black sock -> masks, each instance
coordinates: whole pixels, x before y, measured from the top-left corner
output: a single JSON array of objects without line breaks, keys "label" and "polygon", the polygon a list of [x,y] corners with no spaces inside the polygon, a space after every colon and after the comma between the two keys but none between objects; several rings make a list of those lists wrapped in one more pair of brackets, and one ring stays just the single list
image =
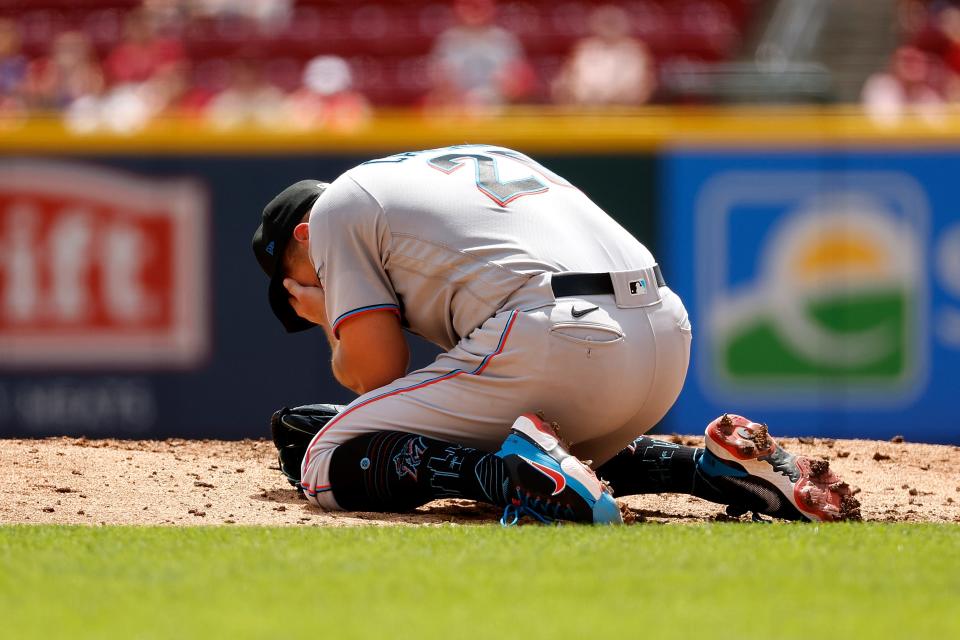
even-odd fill
[{"label": "black sock", "polygon": [[467,447],[407,433],[395,432],[378,432],[357,437],[337,447],[333,453],[329,475],[333,494],[338,504],[346,510],[391,511],[407,511],[437,498],[460,497],[502,506],[507,503],[507,473],[501,459],[490,453]]},{"label": "black sock", "polygon": [[656,493],[679,493],[691,495],[713,502],[726,505],[739,504],[749,505],[767,503],[757,501],[757,489],[735,479],[704,473],[699,464],[706,449],[685,446],[642,436],[596,470],[597,475],[610,483],[616,496]]},{"label": "black sock", "polygon": [[597,469],[597,475],[609,482],[617,496],[668,492],[689,494],[694,492],[697,461],[703,450],[642,436]]}]

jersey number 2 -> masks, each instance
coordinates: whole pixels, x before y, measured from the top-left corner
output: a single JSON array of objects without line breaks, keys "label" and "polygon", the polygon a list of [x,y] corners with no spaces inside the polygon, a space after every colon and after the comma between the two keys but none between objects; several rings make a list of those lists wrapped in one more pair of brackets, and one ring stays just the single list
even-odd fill
[{"label": "jersey number 2", "polygon": [[473,160],[476,165],[476,184],[478,189],[498,204],[504,206],[521,196],[545,192],[549,187],[534,176],[506,182],[500,181],[496,159],[487,155],[466,153],[464,154],[449,154],[431,158],[428,162],[434,168],[448,174],[452,173],[463,166],[465,160]]}]

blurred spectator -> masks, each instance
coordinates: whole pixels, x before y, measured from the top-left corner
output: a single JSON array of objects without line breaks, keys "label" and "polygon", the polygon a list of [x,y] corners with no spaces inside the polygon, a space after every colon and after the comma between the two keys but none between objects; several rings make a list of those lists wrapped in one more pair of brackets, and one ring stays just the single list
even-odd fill
[{"label": "blurred spectator", "polygon": [[556,102],[583,105],[632,105],[641,104],[648,101],[655,87],[654,67],[651,55],[645,44],[630,35],[631,25],[630,16],[620,6],[608,5],[596,9],[589,18],[592,35],[579,41],[554,83],[553,94]]},{"label": "blurred spectator", "polygon": [[183,47],[176,39],[158,36],[149,12],[142,10],[134,10],[127,15],[124,23],[123,40],[113,48],[106,60],[105,66],[109,80],[113,83],[140,83],[148,80],[163,66],[174,64],[183,58]]},{"label": "blurred spectator", "polygon": [[79,133],[87,133],[100,129],[106,129],[118,133],[132,133],[142,128],[155,118],[161,116],[197,116],[207,96],[190,85],[186,62],[173,62],[158,68],[150,79],[141,83],[129,83],[117,85],[102,95],[89,95],[79,98],[68,107],[66,114],[66,122],[69,128]]},{"label": "blurred spectator", "polygon": [[67,31],[55,38],[50,55],[34,60],[29,64],[26,83],[28,99],[31,105],[43,109],[64,109],[80,97],[94,95],[100,95],[104,87],[104,78],[86,35],[75,31]]},{"label": "blurred spectator", "polygon": [[240,59],[232,64],[229,85],[211,100],[206,109],[206,118],[215,128],[230,129],[248,125],[270,127],[280,125],[283,119],[283,103],[284,97],[281,91],[264,80],[258,61]]},{"label": "blurred spectator", "polygon": [[176,104],[187,91],[186,65],[182,45],[175,39],[157,36],[153,15],[143,8],[127,13],[124,23],[123,38],[108,54],[105,65],[109,84],[105,91],[92,91],[75,99],[67,108],[65,116],[68,127],[77,132],[89,132],[105,128],[118,133],[131,133],[142,128],[156,116],[169,112],[171,105]]},{"label": "blurred spectator", "polygon": [[23,93],[27,70],[27,60],[21,53],[19,36],[13,21],[6,19],[0,19],[0,117],[6,117],[21,112],[25,106],[23,102]]},{"label": "blurred spectator", "polygon": [[142,0],[142,10],[148,17],[156,33],[177,33],[182,32],[184,26],[190,19],[190,0]]},{"label": "blurred spectator", "polygon": [[954,7],[947,7],[940,12],[937,22],[940,30],[944,37],[945,42],[943,54],[943,59],[949,71],[955,74],[960,74],[960,8]]},{"label": "blurred spectator", "polygon": [[521,44],[515,36],[494,24],[496,5],[494,0],[455,0],[454,12],[459,24],[440,34],[431,55],[433,89],[426,99],[428,105],[445,106],[495,106],[528,98],[533,92],[536,82],[532,68],[526,59]]},{"label": "blurred spectator", "polygon": [[935,78],[930,58],[928,54],[914,47],[901,46],[894,52],[889,71],[876,73],[867,80],[862,91],[862,101],[869,116],[879,124],[890,125],[897,124],[906,113],[913,113],[930,122],[935,122],[942,116],[944,100],[936,87]]},{"label": "blurred spectator", "polygon": [[343,131],[355,130],[368,120],[370,115],[370,105],[362,94],[352,89],[352,72],[346,61],[337,56],[317,56],[308,62],[303,73],[302,87],[290,95],[286,104],[289,124],[298,129],[327,128]]},{"label": "blurred spectator", "polygon": [[922,0],[902,0],[898,6],[898,21],[903,33],[903,39],[904,43],[926,52],[938,58],[943,58],[950,46],[949,40],[943,31],[940,8],[943,6],[938,2],[932,8],[929,3]]},{"label": "blurred spectator", "polygon": [[166,65],[158,69],[151,80],[145,84],[145,99],[149,102],[152,116],[165,116],[198,117],[202,114],[207,104],[212,97],[212,93],[191,83],[189,62],[185,60],[175,63]]},{"label": "blurred spectator", "polygon": [[263,32],[276,32],[288,25],[293,10],[293,0],[188,0],[191,11],[197,15],[231,18],[232,17],[252,20],[258,24]]}]

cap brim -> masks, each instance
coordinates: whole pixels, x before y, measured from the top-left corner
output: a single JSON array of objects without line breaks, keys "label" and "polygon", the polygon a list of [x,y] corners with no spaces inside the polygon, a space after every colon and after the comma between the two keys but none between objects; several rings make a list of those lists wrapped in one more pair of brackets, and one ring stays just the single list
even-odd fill
[{"label": "cap brim", "polygon": [[290,294],[283,285],[285,275],[278,270],[270,282],[268,293],[269,303],[274,313],[288,333],[292,333],[306,330],[315,327],[316,324],[299,316],[289,303]]}]

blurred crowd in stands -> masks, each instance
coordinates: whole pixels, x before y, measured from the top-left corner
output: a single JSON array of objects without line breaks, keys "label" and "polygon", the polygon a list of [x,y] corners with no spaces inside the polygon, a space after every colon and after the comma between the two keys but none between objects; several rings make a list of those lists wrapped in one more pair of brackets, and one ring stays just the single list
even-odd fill
[{"label": "blurred crowd in stands", "polygon": [[[20,120],[31,114],[61,114],[76,131],[135,131],[159,116],[193,117],[225,130],[254,124],[266,127],[354,129],[364,123],[374,107],[398,106],[486,114],[510,104],[558,104],[592,108],[672,101],[659,79],[662,69],[680,64],[724,62],[739,53],[745,30],[759,0],[500,0],[0,0],[0,123]],[[861,88],[864,107],[880,123],[895,123],[908,112],[934,122],[943,117],[948,104],[960,102],[960,0],[897,0],[902,43],[891,56],[888,67],[870,76]]]},{"label": "blurred crowd in stands", "polygon": [[720,61],[734,54],[753,0],[625,0],[606,3],[586,1],[400,0],[372,2],[337,0],[0,0],[0,118],[15,119],[34,113],[61,113],[74,130],[134,131],[156,117],[170,115],[208,120],[214,126],[226,129],[249,125],[350,129],[363,123],[373,106],[401,106],[488,113],[508,104],[636,105],[657,99],[657,67],[662,61]]},{"label": "blurred crowd in stands", "polygon": [[362,125],[373,106],[401,106],[488,113],[508,104],[638,105],[657,98],[657,65],[664,60],[721,61],[735,52],[752,0],[648,0],[602,3],[585,1],[403,0],[377,3],[331,0],[0,0],[0,118],[15,120],[34,113],[61,113],[74,130],[134,131],[158,116],[175,115],[207,120],[214,126],[226,129],[249,125],[349,129]]},{"label": "blurred crowd in stands", "polygon": [[875,121],[882,124],[895,124],[908,114],[917,116],[933,125],[942,120],[947,112],[946,105],[960,103],[960,0],[900,0],[898,4],[898,18],[903,41],[892,54],[887,68],[871,75],[863,85],[862,102]]}]

